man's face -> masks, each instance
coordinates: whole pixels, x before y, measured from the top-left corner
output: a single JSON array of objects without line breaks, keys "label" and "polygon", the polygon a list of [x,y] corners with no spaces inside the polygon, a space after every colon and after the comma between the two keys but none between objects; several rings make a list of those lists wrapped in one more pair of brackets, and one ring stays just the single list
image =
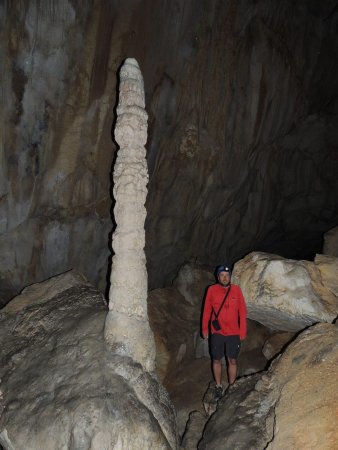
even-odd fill
[{"label": "man's face", "polygon": [[227,286],[230,282],[230,273],[228,272],[223,271],[219,273],[218,278],[220,284],[224,286]]}]

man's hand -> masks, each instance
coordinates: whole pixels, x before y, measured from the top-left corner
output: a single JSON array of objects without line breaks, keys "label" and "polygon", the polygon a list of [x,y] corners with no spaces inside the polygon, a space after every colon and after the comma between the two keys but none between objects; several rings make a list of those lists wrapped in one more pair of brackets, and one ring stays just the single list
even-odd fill
[{"label": "man's hand", "polygon": [[241,336],[240,339],[240,341],[243,341],[247,338],[242,336]]},{"label": "man's hand", "polygon": [[202,333],[203,340],[204,339],[208,339],[208,334],[206,334]]}]

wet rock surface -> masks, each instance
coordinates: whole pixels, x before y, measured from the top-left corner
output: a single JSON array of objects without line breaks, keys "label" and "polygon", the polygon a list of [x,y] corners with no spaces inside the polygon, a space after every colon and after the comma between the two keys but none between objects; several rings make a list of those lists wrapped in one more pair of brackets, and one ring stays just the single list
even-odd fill
[{"label": "wet rock surface", "polygon": [[[0,365],[0,444],[6,449],[29,450],[86,449],[120,448],[133,450],[146,448],[161,449],[177,448],[175,415],[167,394],[154,375],[145,371],[131,359],[114,354],[106,347],[103,335],[104,324],[108,309],[102,295],[84,281],[81,285],[77,277],[76,282],[63,291],[59,289],[54,296],[42,297],[45,286],[41,285],[40,300],[35,303],[31,299],[29,304],[13,302],[22,306],[20,310],[14,308],[11,312],[9,303],[6,311],[0,310],[0,340],[1,344]],[[39,286],[28,288],[38,293]]]}]

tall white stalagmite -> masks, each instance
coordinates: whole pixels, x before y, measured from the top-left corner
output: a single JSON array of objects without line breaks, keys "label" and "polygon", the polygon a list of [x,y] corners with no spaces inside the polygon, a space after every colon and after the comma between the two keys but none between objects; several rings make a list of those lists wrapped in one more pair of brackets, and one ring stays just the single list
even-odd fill
[{"label": "tall white stalagmite", "polygon": [[155,346],[153,334],[149,325],[147,311],[147,281],[146,260],[144,251],[145,241],[145,234],[144,225],[146,214],[145,204],[147,193],[148,173],[147,169],[145,144],[147,139],[147,115],[145,107],[143,78],[136,60],[130,58],[125,61],[120,71],[119,101],[117,111],[117,121],[114,134],[119,147],[113,175],[114,187],[113,191],[115,200],[114,215],[117,226],[113,235],[112,246],[115,253],[112,260],[111,283],[109,295],[109,310],[105,326],[105,336],[107,343],[111,346],[115,353],[131,357],[134,361],[139,362],[147,371],[153,371],[155,362]]}]

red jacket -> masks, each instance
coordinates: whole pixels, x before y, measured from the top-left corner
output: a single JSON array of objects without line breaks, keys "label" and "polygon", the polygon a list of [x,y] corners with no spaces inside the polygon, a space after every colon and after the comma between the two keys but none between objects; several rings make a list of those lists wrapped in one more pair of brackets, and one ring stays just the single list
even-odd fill
[{"label": "red jacket", "polygon": [[[218,319],[221,329],[218,331],[213,328],[212,324],[210,324],[212,334],[216,333],[224,335],[239,335],[242,340],[246,337],[246,317],[247,313],[245,301],[241,290],[238,285],[231,285],[231,289],[218,317]],[[205,301],[202,320],[202,333],[205,337],[209,332],[209,322],[215,319],[215,312],[217,313],[223,301],[229,287],[225,287],[220,284],[216,284],[209,287]]]}]

